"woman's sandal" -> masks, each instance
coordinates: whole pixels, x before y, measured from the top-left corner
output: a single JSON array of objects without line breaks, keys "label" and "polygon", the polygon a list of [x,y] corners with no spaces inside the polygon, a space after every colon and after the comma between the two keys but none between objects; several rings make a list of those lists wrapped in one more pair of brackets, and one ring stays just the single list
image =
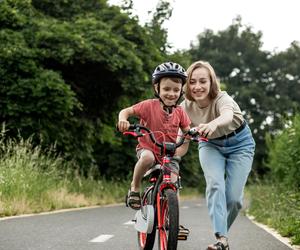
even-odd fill
[{"label": "woman's sandal", "polygon": [[215,244],[211,245],[208,246],[207,250],[229,250],[229,246],[226,238],[224,237],[217,239],[217,242]]},{"label": "woman's sandal", "polygon": [[139,210],[141,207],[141,201],[140,192],[130,191],[129,189],[127,197],[127,206],[128,206],[135,210]]}]

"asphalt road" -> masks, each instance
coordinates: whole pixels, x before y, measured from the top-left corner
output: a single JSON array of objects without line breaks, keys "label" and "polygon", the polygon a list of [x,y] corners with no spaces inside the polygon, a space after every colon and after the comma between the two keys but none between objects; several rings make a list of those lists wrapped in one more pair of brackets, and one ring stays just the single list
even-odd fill
[{"label": "asphalt road", "polygon": [[[136,234],[131,221],[135,212],[123,205],[101,207],[55,213],[5,219],[0,220],[0,250],[45,250],[47,249],[56,250],[132,250],[137,249]],[[180,205],[180,218],[182,224],[190,229],[191,233],[187,241],[179,241],[178,250],[205,250],[208,244],[212,243],[214,239],[204,199],[199,199],[191,201],[182,201]],[[232,227],[229,236],[230,250],[286,250],[291,249],[273,236],[251,222],[247,217],[240,215]],[[154,248],[157,249],[157,242]]]}]

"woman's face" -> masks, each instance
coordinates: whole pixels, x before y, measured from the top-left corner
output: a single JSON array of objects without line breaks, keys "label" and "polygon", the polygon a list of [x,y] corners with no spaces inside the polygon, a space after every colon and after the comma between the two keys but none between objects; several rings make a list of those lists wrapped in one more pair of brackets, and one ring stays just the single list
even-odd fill
[{"label": "woman's face", "polygon": [[199,105],[204,106],[208,105],[210,101],[209,96],[208,96],[210,91],[211,83],[209,72],[206,68],[196,68],[192,73],[191,75],[190,82],[188,83],[191,96]]}]

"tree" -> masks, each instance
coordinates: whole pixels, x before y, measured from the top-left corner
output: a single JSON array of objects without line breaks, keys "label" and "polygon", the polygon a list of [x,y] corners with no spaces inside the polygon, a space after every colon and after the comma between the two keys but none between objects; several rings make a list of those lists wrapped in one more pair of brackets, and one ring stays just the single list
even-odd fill
[{"label": "tree", "polygon": [[153,41],[158,47],[162,53],[166,54],[167,50],[169,46],[167,42],[167,31],[163,26],[164,22],[170,18],[173,10],[169,1],[162,0],[160,1],[159,1],[156,7],[156,11],[153,14],[152,19],[148,24],[147,22],[146,27]]}]

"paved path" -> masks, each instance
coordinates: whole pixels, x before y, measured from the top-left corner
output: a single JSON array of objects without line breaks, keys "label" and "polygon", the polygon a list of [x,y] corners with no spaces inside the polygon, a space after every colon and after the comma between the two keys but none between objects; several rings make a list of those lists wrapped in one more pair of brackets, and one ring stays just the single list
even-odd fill
[{"label": "paved path", "polygon": [[[122,205],[113,206],[93,208],[63,212],[0,220],[0,250],[44,250],[48,249],[55,250],[131,250],[137,249],[136,237],[136,233],[131,222],[134,214],[133,210],[127,208]],[[186,241],[179,241],[178,250],[204,250],[209,243],[213,242],[213,235],[205,203],[203,199],[198,199],[191,201],[182,201],[180,205],[181,213],[181,224],[191,229],[190,238]],[[240,215],[233,226],[229,236],[231,250],[289,250],[290,248],[262,229],[251,222],[247,217]],[[156,243],[154,249],[158,249]]]}]

